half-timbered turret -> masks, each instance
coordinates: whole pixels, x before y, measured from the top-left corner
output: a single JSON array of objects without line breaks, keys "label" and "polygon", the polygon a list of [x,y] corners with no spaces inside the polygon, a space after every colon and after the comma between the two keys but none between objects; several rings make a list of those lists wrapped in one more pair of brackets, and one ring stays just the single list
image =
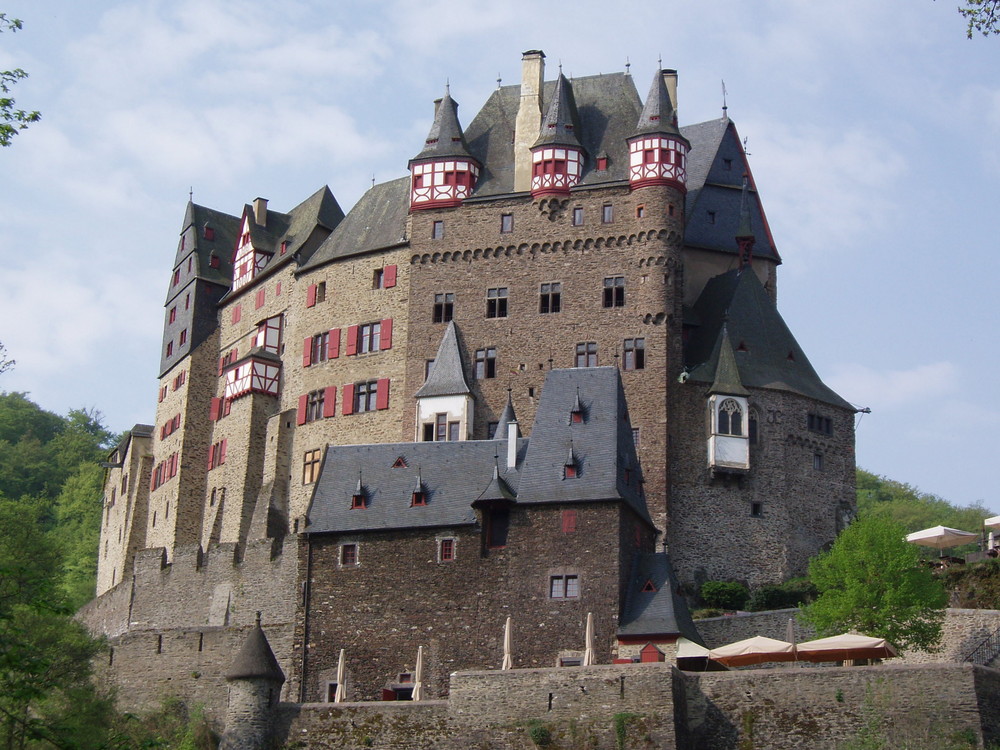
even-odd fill
[{"label": "half-timbered turret", "polygon": [[480,163],[470,155],[457,115],[457,104],[447,91],[443,98],[435,102],[435,117],[423,149],[409,164],[411,175],[411,189],[410,206],[411,210],[457,206],[472,193],[479,175]]},{"label": "half-timbered turret", "polygon": [[665,75],[674,72],[658,70],[656,74],[633,136],[628,139],[630,164],[629,177],[631,189],[635,189],[653,185],[670,185],[686,192],[686,161],[690,143],[681,134],[677,125],[676,110],[665,81]]},{"label": "half-timbered turret", "polygon": [[560,73],[553,95],[542,122],[539,136],[532,148],[532,173],[531,192],[533,197],[556,194],[568,194],[571,188],[579,183],[582,174],[584,151],[577,134],[578,117],[572,87],[568,80]]}]

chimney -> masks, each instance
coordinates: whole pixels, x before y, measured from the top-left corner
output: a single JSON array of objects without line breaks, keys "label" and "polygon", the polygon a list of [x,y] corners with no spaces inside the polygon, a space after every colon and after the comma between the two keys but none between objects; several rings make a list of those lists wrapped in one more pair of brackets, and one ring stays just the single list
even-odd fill
[{"label": "chimney", "polygon": [[677,71],[673,69],[662,69],[663,78],[670,98],[671,104],[674,110],[674,124],[677,125],[677,80],[678,78]]},{"label": "chimney", "polygon": [[516,468],[517,441],[518,437],[518,424],[515,419],[508,424],[507,447],[507,468],[512,470]]},{"label": "chimney", "polygon": [[531,189],[531,173],[532,169],[530,149],[539,136],[542,113],[542,97],[544,81],[544,53],[539,50],[529,50],[522,54],[522,75],[520,101],[515,124],[514,153],[515,165],[514,188],[515,192],[527,191]]},{"label": "chimney", "polygon": [[253,203],[254,217],[255,223],[260,226],[266,226],[267,199],[258,197],[254,199]]}]

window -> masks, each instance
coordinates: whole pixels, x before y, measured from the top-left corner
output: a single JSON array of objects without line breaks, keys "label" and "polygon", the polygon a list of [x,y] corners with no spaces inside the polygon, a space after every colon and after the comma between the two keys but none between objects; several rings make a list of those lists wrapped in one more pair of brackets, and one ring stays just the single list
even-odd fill
[{"label": "window", "polygon": [[179,339],[179,345],[182,346],[186,344],[187,340],[187,329],[185,329],[180,332]]},{"label": "window", "polygon": [[572,533],[576,532],[577,514],[576,510],[563,510],[561,518],[562,533]]},{"label": "window", "polygon": [[319,282],[316,286],[316,290],[315,299],[316,303],[320,303],[325,301],[326,295],[326,285],[325,281],[323,282]]},{"label": "window", "polygon": [[434,301],[433,315],[432,319],[434,323],[448,322],[452,320],[455,296],[454,293],[439,293],[435,294]]},{"label": "window", "polygon": [[723,166],[725,171],[731,171],[732,169],[732,159],[723,159]]},{"label": "window", "polygon": [[613,222],[613,208],[611,204],[604,204],[602,207],[602,223],[608,224]]},{"label": "window", "polygon": [[434,365],[435,359],[429,359],[425,361],[425,369],[424,376],[425,382],[429,377],[430,373]]},{"label": "window", "polygon": [[641,219],[645,217],[645,205],[638,205],[636,208],[636,218]]},{"label": "window", "polygon": [[381,323],[371,323],[358,326],[357,353],[363,353],[375,352],[380,350]]},{"label": "window", "polygon": [[444,236],[444,222],[440,220],[433,221],[432,229],[431,238],[436,240],[437,239],[442,239]]},{"label": "window", "polygon": [[714,211],[708,211],[707,214],[709,224],[715,225],[716,216],[716,212]]},{"label": "window", "polygon": [[173,278],[173,285],[177,285],[179,283],[180,279],[180,274],[181,272],[179,268],[175,270]]},{"label": "window", "polygon": [[169,314],[168,323],[173,324],[176,320],[177,314],[177,310],[176,306],[170,309]]},{"label": "window", "polygon": [[625,303],[625,280],[624,276],[605,277],[603,284],[603,308],[622,307]]},{"label": "window", "polygon": [[726,435],[743,436],[742,419],[742,409],[739,403],[733,399],[725,399],[718,408],[718,415],[717,434]]},{"label": "window", "polygon": [[447,440],[447,414],[437,414],[435,418],[434,431],[434,440],[439,442]]},{"label": "window", "polygon": [[486,318],[503,318],[507,317],[508,305],[508,288],[489,288],[487,295],[487,305]]},{"label": "window", "polygon": [[209,259],[209,266],[212,268],[220,268],[220,260],[219,256],[214,253],[211,253]]},{"label": "window", "polygon": [[509,233],[513,232],[513,214],[501,214],[501,233]]},{"label": "window", "polygon": [[187,293],[185,297],[185,310],[189,309],[190,305],[190,293]]},{"label": "window", "polygon": [[474,375],[476,379],[488,379],[496,377],[496,348],[479,349],[475,353]]},{"label": "window", "polygon": [[819,471],[823,471],[823,454],[819,453],[814,453],[813,458],[813,469]]},{"label": "window", "polygon": [[166,350],[166,357],[171,357],[173,353],[173,341],[169,342],[168,343]]},{"label": "window", "polygon": [[314,482],[318,479],[321,459],[321,452],[320,448],[304,452],[303,463],[303,484],[309,484]]},{"label": "window", "polygon": [[358,544],[342,544],[340,551],[340,566],[356,566],[358,563]]},{"label": "window", "polygon": [[487,511],[484,517],[486,545],[488,549],[498,549],[506,546],[509,527],[509,511],[505,509]]},{"label": "window", "polygon": [[763,517],[763,510],[761,502],[751,502],[751,509],[750,513],[751,517],[758,518]]},{"label": "window", "polygon": [[555,599],[572,599],[579,598],[579,577],[576,575],[554,575],[550,576],[549,597]]},{"label": "window", "polygon": [[351,504],[351,509],[367,509],[367,497],[362,487],[360,491],[352,495]]},{"label": "window", "polygon": [[309,364],[315,364],[327,361],[329,345],[329,331],[314,335],[311,339]]},{"label": "window", "polygon": [[584,222],[584,216],[582,207],[574,207],[572,214],[572,226],[582,226]]},{"label": "window", "polygon": [[224,464],[226,459],[227,439],[222,440],[210,446],[208,461],[208,469],[211,470]]},{"label": "window", "polygon": [[322,419],[324,414],[324,402],[325,390],[321,389],[312,391],[307,394],[305,421],[310,422]]},{"label": "window", "polygon": [[828,417],[824,417],[818,414],[810,413],[807,419],[807,424],[809,431],[827,435],[833,435],[832,419]]},{"label": "window", "polygon": [[557,313],[561,310],[561,282],[550,282],[541,284],[540,291],[540,297],[539,312],[542,314]]},{"label": "window", "polygon": [[460,427],[460,423],[456,421],[452,421],[448,423],[448,441],[454,442],[460,440],[460,435],[459,431]]},{"label": "window", "polygon": [[427,505],[427,494],[423,487],[422,483],[419,488],[414,490],[411,495],[411,507],[422,507]]},{"label": "window", "polygon": [[596,367],[598,362],[597,357],[597,346],[596,342],[581,342],[576,345],[576,352],[575,367]]},{"label": "window", "polygon": [[645,359],[644,338],[637,338],[633,339],[624,339],[624,369],[628,371],[639,370],[644,369]]},{"label": "window", "polygon": [[266,299],[266,290],[262,288],[257,290],[255,298],[255,309],[258,309],[264,306]]},{"label": "window", "polygon": [[640,444],[640,428],[636,427],[633,427],[632,430],[633,443],[636,448],[639,448]]},{"label": "window", "polygon": [[354,403],[354,412],[362,412],[375,411],[377,407],[378,385],[378,381],[368,381],[355,384]]},{"label": "window", "polygon": [[372,289],[379,289],[383,288],[384,276],[384,269],[379,268],[374,270],[373,275],[373,282]]},{"label": "window", "polygon": [[438,549],[439,554],[438,555],[439,562],[449,562],[455,560],[455,539],[451,538],[447,538],[439,540]]},{"label": "window", "polygon": [[597,167],[596,167],[598,171],[606,171],[608,167],[608,157],[604,156],[597,157]]}]

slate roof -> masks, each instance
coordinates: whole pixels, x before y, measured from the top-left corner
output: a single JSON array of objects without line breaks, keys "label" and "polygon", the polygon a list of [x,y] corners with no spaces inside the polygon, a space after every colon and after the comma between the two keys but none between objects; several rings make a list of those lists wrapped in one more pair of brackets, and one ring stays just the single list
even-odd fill
[{"label": "slate roof", "polygon": [[663,70],[657,70],[637,125],[634,135],[669,134],[681,134],[675,122],[676,116],[663,76]]},{"label": "slate roof", "polygon": [[340,258],[397,246],[407,241],[406,231],[409,208],[409,193],[410,179],[408,176],[374,186],[366,192],[331,234],[302,266],[302,272]]},{"label": "slate roof", "polygon": [[[619,636],[650,636],[679,634],[699,644],[703,642],[683,598],[678,593],[678,585],[667,554],[663,552],[637,554],[634,560],[622,615],[618,631]],[[650,583],[655,591],[643,591]]]},{"label": "slate roof", "polygon": [[[516,500],[516,504],[624,500],[649,522],[641,485],[630,424],[624,417],[625,401],[616,367],[551,370],[544,383],[531,438],[518,438],[516,468],[505,466],[506,438],[492,440],[329,446],[310,504],[306,533],[348,532],[476,524],[474,500]],[[587,413],[583,424],[570,424],[570,410],[578,384]],[[563,472],[570,440],[581,471],[577,479],[563,479]],[[412,492],[418,473],[426,491],[426,506],[411,506]],[[368,506],[362,509],[351,509],[351,497],[355,494],[359,472]],[[633,476],[629,485],[624,484],[622,465],[630,466]]]},{"label": "slate roof", "polygon": [[[197,278],[226,287],[232,284],[232,256],[240,226],[240,218],[189,202],[186,207],[183,223],[182,234],[188,235],[188,228],[193,228],[193,232],[187,236],[193,236],[196,265],[195,273]],[[179,266],[192,250],[179,244],[173,267]],[[168,300],[179,294],[183,288],[171,285],[168,295]],[[204,228],[206,224],[214,230],[214,238],[209,240],[204,237]],[[219,268],[211,268],[210,256],[214,254],[219,258]]]},{"label": "slate roof", "polygon": [[564,75],[560,73],[548,106],[542,118],[539,135],[532,147],[561,145],[579,147],[581,144],[576,134],[579,129],[579,119],[573,93],[573,89]]},{"label": "slate roof", "polygon": [[498,420],[494,435],[498,438],[506,437],[509,425],[517,420],[512,401],[510,389],[508,391],[508,399],[502,412]]},{"label": "slate roof", "polygon": [[249,679],[265,679],[282,684],[285,680],[285,676],[278,663],[258,620],[257,625],[251,630],[236,657],[225,674],[226,680]]},{"label": "slate roof", "polygon": [[714,381],[708,393],[715,394],[722,394],[740,396],[749,396],[749,392],[742,386],[735,355],[724,324],[718,355],[716,359],[716,367]]},{"label": "slate roof", "polygon": [[[451,395],[460,395],[472,393],[465,379],[457,337],[457,329],[454,321],[449,321],[427,379],[415,395],[416,398]],[[496,433],[500,437],[506,436]]]},{"label": "slate roof", "polygon": [[457,113],[458,104],[451,98],[450,93],[446,92],[445,96],[435,103],[435,116],[423,149],[411,162],[452,157],[466,158],[470,156],[458,118]]},{"label": "slate roof", "polygon": [[710,279],[695,305],[694,311],[701,322],[692,332],[685,348],[685,360],[691,381],[712,383],[715,379],[726,334],[735,345],[735,360],[740,381],[744,386],[789,391],[839,407],[853,410],[852,406],[823,383],[809,362],[755,273],[749,269],[742,272],[735,269]]}]

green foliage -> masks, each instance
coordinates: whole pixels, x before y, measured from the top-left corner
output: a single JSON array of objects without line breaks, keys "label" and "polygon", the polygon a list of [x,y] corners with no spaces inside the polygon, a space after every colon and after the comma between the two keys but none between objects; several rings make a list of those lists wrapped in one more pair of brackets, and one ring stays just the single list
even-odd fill
[{"label": "green foliage", "polygon": [[613,719],[615,730],[616,746],[617,750],[624,750],[628,732],[629,725],[635,721],[641,718],[638,714],[626,712],[622,712],[614,715]]},{"label": "green foliage", "polygon": [[938,573],[949,594],[952,606],[963,608],[1000,609],[1000,560],[993,559],[964,566],[955,566]]},{"label": "green foliage", "polygon": [[528,733],[529,737],[536,746],[541,747],[546,747],[552,744],[552,735],[550,730],[545,726],[539,722],[535,721],[530,724],[528,728]]},{"label": "green foliage", "polygon": [[709,607],[719,608],[725,610],[741,610],[746,604],[750,594],[743,584],[737,582],[715,581],[707,581],[701,587],[700,593],[702,601]]},{"label": "green foliage", "polygon": [[11,370],[16,365],[16,361],[8,357],[6,348],[2,342],[0,342],[0,376],[9,370]]},{"label": "green foliage", "polygon": [[958,12],[968,20],[967,35],[969,39],[973,38],[975,31],[987,37],[992,34],[1000,34],[1000,0],[964,0],[964,6],[958,7]]},{"label": "green foliage", "polygon": [[[7,96],[15,83],[29,76],[24,70],[18,68],[12,70],[0,71],[0,146],[9,146],[18,131],[26,129],[30,123],[37,122],[41,116],[37,111],[30,112],[23,110],[15,109],[15,100]],[[22,22],[18,19],[8,18],[5,13],[0,13],[0,32],[6,31],[15,32],[22,28]]]},{"label": "green foliage", "polygon": [[696,620],[722,616],[724,612],[721,608],[700,608],[692,611],[692,618]]},{"label": "green foliage", "polygon": [[809,567],[809,576],[820,594],[816,600],[802,609],[802,615],[823,636],[854,630],[867,635],[885,638],[901,651],[906,648],[933,650],[939,642],[947,597],[941,583],[920,563],[918,549],[904,541],[905,529],[899,524],[875,513],[861,516],[838,536],[831,549],[813,559]]},{"label": "green foliage", "polygon": [[166,750],[216,750],[219,738],[206,718],[202,706],[196,706],[190,711],[185,703],[175,698],[169,698],[164,700],[159,710],[141,717],[131,714],[124,714],[117,717],[110,735],[109,746],[121,750],[162,748]]},{"label": "green foliage", "polygon": [[814,600],[817,594],[816,587],[806,578],[797,578],[778,585],[765,585],[756,589],[751,593],[747,605],[747,609],[754,612],[797,607],[810,602]]}]

